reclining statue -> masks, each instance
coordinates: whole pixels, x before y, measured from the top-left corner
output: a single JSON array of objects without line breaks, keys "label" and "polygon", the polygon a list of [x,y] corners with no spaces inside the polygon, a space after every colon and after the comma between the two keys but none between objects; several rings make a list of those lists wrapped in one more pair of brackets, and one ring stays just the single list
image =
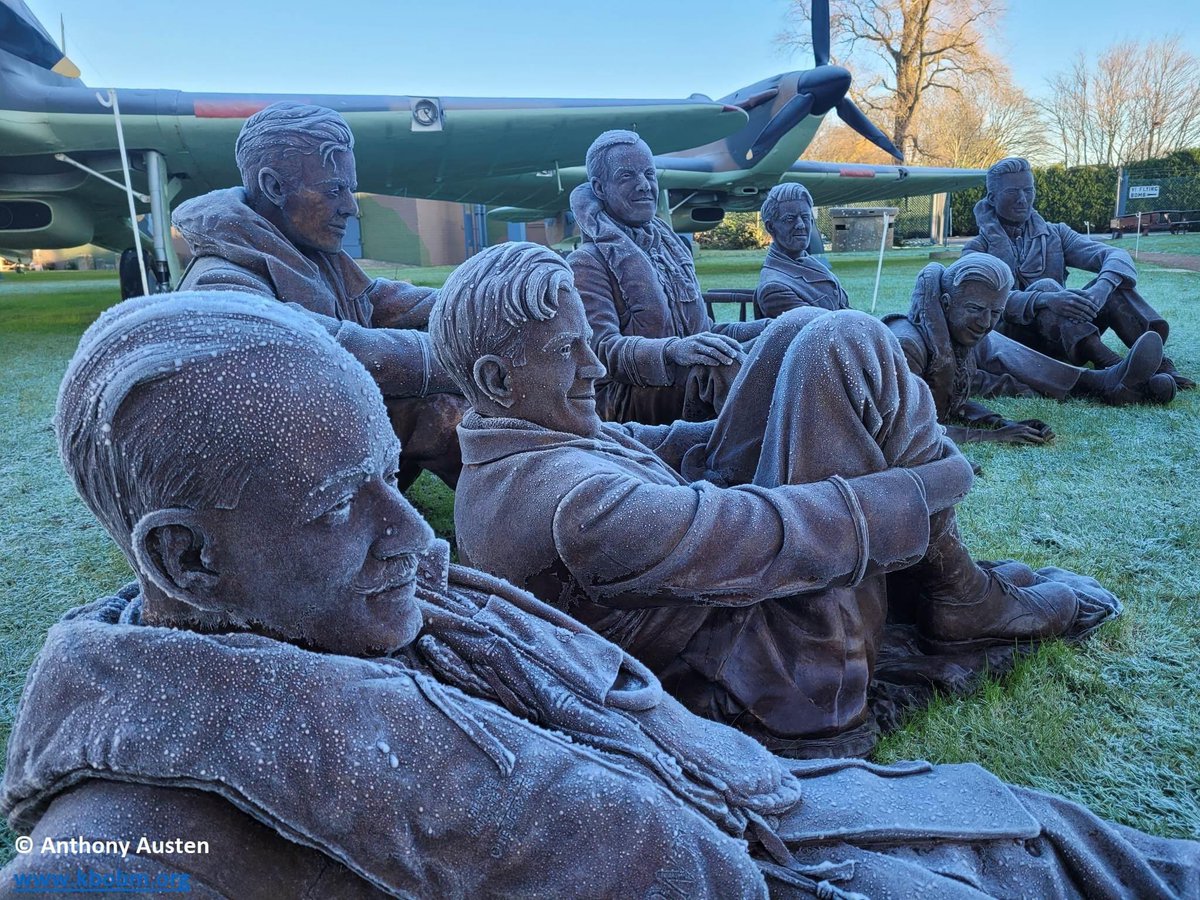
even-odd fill
[{"label": "reclining statue", "polygon": [[55,422],[62,459],[83,498],[119,545],[138,576],[135,585],[66,614],[53,628],[29,676],[9,743],[0,810],[32,847],[0,872],[5,887],[55,875],[69,885],[118,868],[125,884],[169,885],[197,896],[250,898],[419,896],[760,897],[1195,896],[1200,886],[1200,844],[1154,837],[1099,819],[1075,803],[1001,782],[977,766],[783,761],[736,731],[686,713],[642,666],[593,632],[498,579],[447,562],[447,551],[394,486],[398,449],[378,390],[367,373],[312,320],[281,304],[231,293],[139,297],[107,311],[86,333],[62,383]]},{"label": "reclining statue", "polygon": [[926,382],[933,395],[938,419],[956,443],[979,441],[1042,444],[1053,438],[1053,430],[1041,420],[1011,421],[970,397],[1020,396],[1053,398],[1090,397],[1117,406],[1156,399],[1149,386],[1161,361],[1162,341],[1154,331],[1143,334],[1119,365],[1100,370],[1076,367],[1051,358],[994,332],[1014,280],[1005,263],[985,254],[969,254],[946,268],[935,262],[926,266],[918,276],[909,313],[885,315],[883,320],[897,338],[912,371]]},{"label": "reclining statue", "polygon": [[368,276],[342,248],[348,220],[358,214],[354,138],[344,118],[332,109],[280,101],[260,111],[246,120],[236,143],[236,157],[244,187],[214,191],[179,205],[172,220],[190,245],[193,257],[181,281],[180,290],[240,290],[278,299],[309,310],[371,373],[385,396],[393,426],[405,447],[400,478],[403,486],[426,468],[453,487],[461,464],[454,430],[467,406],[431,355],[425,329],[436,290]]},{"label": "reclining statue", "polygon": [[[1048,224],[1034,209],[1036,189],[1029,161],[1016,157],[1003,159],[987,171],[987,194],[973,209],[980,233],[966,244],[963,251],[987,253],[1004,261],[1013,273],[1017,287],[1009,296],[998,331],[1049,356],[1080,366],[1090,363],[1102,369],[1119,364],[1121,357],[1102,342],[1101,335],[1110,327],[1129,348],[1144,334],[1153,330],[1166,343],[1169,325],[1136,290],[1137,273],[1129,253],[1079,235],[1064,223]],[[1160,401],[1171,400],[1176,390],[1194,387],[1196,383],[1177,372],[1169,358],[1163,357],[1158,373],[1171,377],[1153,379],[1152,388]],[[1068,267],[1097,273],[1096,277],[1082,288],[1066,288]]]},{"label": "reclining statue", "polygon": [[758,337],[716,421],[655,426],[600,422],[594,386],[606,372],[591,348],[590,328],[569,270],[553,252],[532,244],[505,243],[473,257],[451,274],[430,317],[434,350],[473,406],[459,428],[464,467],[455,498],[456,534],[462,561],[499,576],[580,620],[642,661],[693,711],[741,727],[777,751],[798,755],[862,755],[877,741],[876,712],[867,702],[889,604],[885,573],[904,569],[906,586],[891,599],[893,606],[915,606],[923,644],[938,655],[905,654],[895,690],[925,699],[928,682],[962,688],[940,672],[994,668],[1019,644],[1088,632],[1120,607],[1094,580],[1051,567],[1038,573],[1017,562],[975,564],[961,541],[953,508],[971,486],[971,466],[939,428],[932,399],[882,322],[859,312],[797,309],[776,320]]},{"label": "reclining statue", "polygon": [[764,227],[772,237],[772,243],[766,254],[754,298],[756,318],[774,318],[791,309],[804,306],[813,306],[833,310],[850,308],[849,299],[837,278],[828,267],[809,253],[810,240],[815,228],[812,197],[802,184],[793,182],[776,185],[769,192],[760,212]]},{"label": "reclining statue", "polygon": [[749,344],[764,328],[760,322],[713,323],[703,301],[688,244],[656,216],[659,192],[654,161],[649,147],[632,131],[606,131],[591,145],[586,157],[587,181],[571,193],[571,207],[584,242],[568,258],[593,331],[593,346],[608,374],[596,384],[596,405],[604,420],[662,425],[679,419],[708,420],[720,410]]}]

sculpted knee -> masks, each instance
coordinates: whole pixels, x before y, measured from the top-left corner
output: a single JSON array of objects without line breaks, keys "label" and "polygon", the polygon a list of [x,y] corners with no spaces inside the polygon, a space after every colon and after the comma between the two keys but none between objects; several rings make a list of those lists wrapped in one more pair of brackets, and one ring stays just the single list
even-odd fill
[{"label": "sculpted knee", "polygon": [[1025,290],[1029,291],[1046,292],[1057,292],[1062,290],[1063,286],[1051,278],[1041,278],[1029,285]]}]

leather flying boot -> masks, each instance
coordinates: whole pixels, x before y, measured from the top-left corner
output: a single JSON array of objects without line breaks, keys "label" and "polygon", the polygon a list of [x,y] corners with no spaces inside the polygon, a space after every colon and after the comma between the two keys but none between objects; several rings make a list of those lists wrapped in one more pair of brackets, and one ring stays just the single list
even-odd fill
[{"label": "leather flying boot", "polygon": [[1141,402],[1168,402],[1174,396],[1163,398],[1165,385],[1158,383],[1150,385],[1162,360],[1162,340],[1158,334],[1151,331],[1140,336],[1121,363],[1112,367],[1097,371],[1083,370],[1077,384],[1078,392],[1084,395],[1096,397],[1111,405],[1123,406]]},{"label": "leather flying boot", "polygon": [[1175,383],[1178,390],[1188,390],[1196,388],[1196,381],[1182,375],[1175,367],[1172,361],[1168,356],[1164,355],[1161,363],[1158,369],[1158,374],[1164,374],[1170,377]]},{"label": "leather flying boot", "polygon": [[953,508],[931,517],[932,536],[926,556],[906,572],[920,593],[919,625],[922,645],[928,652],[949,653],[997,645],[1026,645],[1065,634],[1073,624],[1078,610],[1077,594],[1065,584],[1047,580],[1023,564],[1010,561],[998,564],[974,562],[961,540]]}]

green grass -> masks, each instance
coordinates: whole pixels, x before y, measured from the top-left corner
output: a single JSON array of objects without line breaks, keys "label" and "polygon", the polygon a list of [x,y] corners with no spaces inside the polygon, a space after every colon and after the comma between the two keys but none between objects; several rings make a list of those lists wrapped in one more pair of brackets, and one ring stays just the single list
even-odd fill
[{"label": "green grass", "polygon": [[[1037,417],[1051,422],[1060,437],[1046,449],[973,445],[969,453],[986,471],[959,512],[968,543],[979,558],[1018,558],[1036,566],[1054,564],[1093,575],[1121,596],[1128,612],[1080,648],[1050,645],[971,698],[939,701],[881,744],[879,758],[978,762],[1010,781],[1064,794],[1115,820],[1163,835],[1200,837],[1200,703],[1195,686],[1200,670],[1200,493],[1195,474],[1200,435],[1200,392],[1191,392],[1166,408],[1111,409],[1087,403],[1032,400],[993,401],[995,407],[1013,418]],[[50,421],[59,380],[84,326],[118,296],[114,277],[97,273],[36,273],[0,279],[0,501],[0,582],[6,598],[0,608],[0,740],[4,739],[26,674],[50,624],[67,609],[115,588],[131,576],[120,554],[76,497],[55,456]],[[1184,373],[1200,374],[1200,275],[1144,266],[1141,283],[1147,296],[1172,323],[1171,353]],[[705,287],[749,287],[755,283],[762,252],[702,252],[696,266]],[[914,276],[929,259],[925,249],[890,252],[886,260],[877,314],[906,310]],[[867,308],[876,269],[872,254],[829,257],[857,308]],[[452,493],[425,475],[408,494],[442,535],[452,537]],[[420,284],[440,285],[450,270],[403,268],[397,274]],[[1154,249],[1200,253],[1200,239],[1183,251],[1182,244]]]}]

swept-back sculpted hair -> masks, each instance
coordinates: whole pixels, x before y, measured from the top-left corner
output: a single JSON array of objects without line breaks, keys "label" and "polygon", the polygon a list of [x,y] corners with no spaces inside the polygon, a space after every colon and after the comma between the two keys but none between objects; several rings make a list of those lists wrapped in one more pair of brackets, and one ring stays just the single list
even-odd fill
[{"label": "swept-back sculpted hair", "polygon": [[785,202],[803,199],[807,201],[810,211],[813,206],[813,201],[810,193],[805,186],[797,182],[780,183],[770,190],[761,208],[760,216],[763,222],[774,221],[780,205]]},{"label": "swept-back sculpted hair", "polygon": [[347,123],[339,113],[328,108],[285,101],[270,105],[246,120],[235,144],[235,157],[246,193],[251,200],[258,199],[258,173],[264,168],[273,168],[288,176],[295,173],[295,164],[288,158],[319,153],[325,164],[335,151],[353,152],[354,138]]},{"label": "swept-back sculpted hair", "polygon": [[[148,513],[167,508],[234,509],[254,468],[272,460],[284,443],[296,441],[284,403],[299,403],[310,380],[331,365],[358,364],[310,318],[277,301],[229,291],[153,295],[131,299],[108,310],[86,331],[60,385],[54,423],[60,456],[82,499],[120,546],[136,572],[131,536],[136,523]],[[290,378],[294,388],[278,387]],[[363,371],[364,386],[371,381]]]},{"label": "swept-back sculpted hair", "polygon": [[635,132],[626,130],[609,130],[601,134],[590,146],[585,157],[585,168],[588,179],[597,178],[602,182],[606,180],[610,174],[607,162],[609,151],[614,147],[626,145],[635,145],[643,142],[641,137]]},{"label": "swept-back sculpted hair", "polygon": [[962,257],[946,269],[943,278],[944,288],[948,291],[957,290],[963,283],[971,281],[982,282],[995,291],[1006,293],[1010,291],[1014,283],[1013,275],[1007,264],[997,258],[985,253],[971,253]]},{"label": "swept-back sculpted hair", "polygon": [[545,321],[557,315],[560,291],[573,285],[572,271],[560,255],[543,246],[525,242],[508,242],[484,250],[458,267],[446,281],[430,314],[429,331],[435,355],[469,400],[478,400],[478,389],[474,381],[474,365],[481,357],[492,354],[510,359],[517,366],[525,364],[523,332],[525,325],[532,321]]},{"label": "swept-back sculpted hair", "polygon": [[1017,157],[1010,157],[1001,160],[988,169],[986,177],[986,191],[990,194],[995,192],[998,188],[998,181],[1001,176],[1021,172],[1032,172],[1031,165],[1026,159]]}]

